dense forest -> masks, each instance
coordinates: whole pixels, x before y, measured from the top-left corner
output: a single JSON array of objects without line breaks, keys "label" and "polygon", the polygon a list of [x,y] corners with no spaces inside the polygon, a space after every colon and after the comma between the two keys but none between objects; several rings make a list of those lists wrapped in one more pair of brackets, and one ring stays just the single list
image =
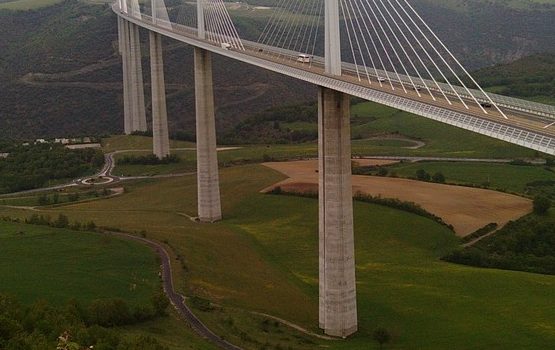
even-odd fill
[{"label": "dense forest", "polygon": [[104,161],[104,155],[100,150],[92,149],[82,149],[70,150],[59,144],[36,144],[25,146],[22,145],[11,148],[8,157],[4,159],[0,159],[0,193],[7,193],[42,187],[52,180],[69,179],[92,173],[103,165]]},{"label": "dense forest", "polygon": [[555,54],[539,54],[520,59],[509,64],[496,66],[479,70],[475,74],[480,81],[483,87],[492,89],[498,93],[510,96],[517,96],[525,98],[535,98],[541,101],[555,103]]}]

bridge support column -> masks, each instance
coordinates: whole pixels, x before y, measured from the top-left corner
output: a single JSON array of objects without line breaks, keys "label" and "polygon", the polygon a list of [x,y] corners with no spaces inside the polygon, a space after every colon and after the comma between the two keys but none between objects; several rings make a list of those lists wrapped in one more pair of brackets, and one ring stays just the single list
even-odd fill
[{"label": "bridge support column", "polygon": [[357,315],[355,273],[351,172],[350,99],[348,95],[330,89],[319,87],[319,204],[319,324],[326,334],[333,336],[346,337],[357,331]]},{"label": "bridge support column", "polygon": [[128,22],[129,30],[129,38],[130,42],[129,47],[130,92],[131,96],[130,101],[132,114],[131,118],[132,122],[132,131],[146,131],[147,129],[144,97],[143,74],[142,69],[140,40],[139,33],[139,29],[138,25]]},{"label": "bridge support column", "polygon": [[201,222],[212,222],[222,219],[221,209],[216,139],[212,71],[211,55],[208,51],[195,47],[194,52],[195,89],[196,109],[196,136],[197,160],[198,215]]},{"label": "bridge support column", "polygon": [[122,58],[123,78],[123,94],[124,116],[124,134],[131,134],[133,130],[132,115],[133,115],[131,99],[131,82],[130,59],[130,47],[129,22],[118,16],[118,23],[120,23],[118,27],[120,31],[119,36],[120,43],[119,45]]},{"label": "bridge support column", "polygon": [[169,147],[169,139],[167,117],[166,99],[163,62],[162,42],[162,38],[160,34],[151,31],[149,32],[150,48],[151,78],[152,100],[152,120],[153,142],[153,152],[160,160],[170,154]]}]

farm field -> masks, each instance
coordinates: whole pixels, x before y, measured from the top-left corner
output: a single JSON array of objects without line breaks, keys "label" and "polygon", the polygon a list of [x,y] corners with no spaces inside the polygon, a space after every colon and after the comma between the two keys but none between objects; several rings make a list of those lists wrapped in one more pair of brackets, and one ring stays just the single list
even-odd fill
[{"label": "farm field", "polygon": [[[530,200],[513,195],[489,190],[424,182],[413,180],[374,176],[352,175],[353,193],[359,192],[385,198],[395,198],[405,201],[417,203],[428,211],[440,217],[447,223],[453,225],[455,231],[460,237],[469,234],[491,222],[495,222],[502,226],[510,220],[515,220],[532,211],[532,204]],[[318,161],[300,161],[267,163],[263,164],[290,177],[289,178],[264,190],[269,190],[278,186],[285,191],[296,192],[318,192]],[[382,163],[378,159],[377,164]]]},{"label": "farm field", "polygon": [[[268,341],[270,345],[284,348],[309,349],[320,345],[335,349],[367,349],[377,345],[372,339],[373,329],[385,326],[394,336],[391,348],[462,349],[470,347],[538,349],[549,347],[555,340],[555,333],[542,326],[553,324],[552,300],[555,295],[555,277],[525,273],[467,267],[442,262],[438,258],[458,246],[458,239],[451,231],[429,219],[393,209],[365,203],[355,203],[355,232],[360,330],[356,336],[345,341],[327,341],[301,334],[282,325],[268,330],[264,319],[249,312],[256,311],[280,317],[317,333],[317,200],[304,198],[260,194],[260,190],[285,178],[282,174],[257,164],[221,169],[224,221],[210,225],[199,225],[187,218],[196,214],[196,182],[194,176],[142,181],[128,184],[125,195],[109,199],[45,210],[51,216],[63,212],[72,220],[93,220],[99,225],[114,226],[131,231],[147,230],[147,237],[168,243],[177,259],[173,270],[177,288],[187,295],[201,297],[217,305],[213,310],[198,312],[204,321],[227,339],[248,349],[258,349]],[[31,214],[27,211],[1,207],[0,214],[23,217]]]},{"label": "farm field", "polygon": [[453,162],[421,162],[417,163],[399,163],[389,167],[388,168],[390,172],[394,172],[397,176],[406,177],[415,177],[417,170],[422,169],[431,174],[441,172],[445,177],[447,182],[480,186],[487,185],[487,187],[518,193],[525,193],[526,184],[536,181],[551,181],[555,180],[555,173],[547,169],[543,166],[529,166],[504,164]]}]

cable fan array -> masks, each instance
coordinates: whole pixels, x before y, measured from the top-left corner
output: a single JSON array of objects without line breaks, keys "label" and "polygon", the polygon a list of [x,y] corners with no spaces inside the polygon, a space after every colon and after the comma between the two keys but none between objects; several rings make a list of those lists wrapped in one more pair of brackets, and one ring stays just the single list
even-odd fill
[{"label": "cable fan array", "polygon": [[[407,0],[337,0],[341,16],[340,30],[343,44],[342,53],[344,60],[344,70],[351,71],[359,81],[366,81],[370,84],[388,85],[391,90],[402,89],[406,94],[410,90],[415,92],[421,98],[423,93],[429,95],[435,102],[439,97],[451,105],[457,100],[468,110],[471,103],[475,103],[484,113],[488,113],[486,108],[495,107],[505,119],[505,113],[493,102],[476,81]],[[324,46],[318,40],[323,41],[322,24],[324,0],[279,0],[277,9],[267,23],[257,42],[265,46],[266,51],[291,59],[297,54],[308,54],[312,56]]]},{"label": "cable fan array", "polygon": [[[239,50],[244,50],[244,46],[239,36],[236,28],[230,16],[225,4],[223,0],[198,0],[202,2],[206,39],[219,44],[226,48],[231,48]],[[175,26],[189,32],[191,28],[196,28],[198,24],[197,11],[197,4],[188,2],[184,2],[178,6],[174,20]]]},{"label": "cable fan array", "polygon": [[272,48],[280,48],[285,50],[277,53],[283,55],[291,59],[295,57],[289,53],[303,53],[312,56],[319,53],[320,47],[317,46],[319,36],[322,37],[320,27],[323,22],[324,10],[324,0],[279,0],[277,6],[258,39],[258,43],[267,47],[267,52],[272,53]]}]

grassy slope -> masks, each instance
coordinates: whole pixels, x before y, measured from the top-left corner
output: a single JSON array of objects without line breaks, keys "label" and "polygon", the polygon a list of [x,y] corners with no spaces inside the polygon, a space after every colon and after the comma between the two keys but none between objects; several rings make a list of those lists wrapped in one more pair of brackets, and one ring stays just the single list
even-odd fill
[{"label": "grassy slope", "polygon": [[[76,299],[85,304],[95,299],[110,298],[123,298],[132,306],[149,305],[151,296],[159,287],[158,266],[152,251],[144,245],[126,240],[106,237],[95,233],[77,232],[40,226],[0,222],[0,293],[7,293],[15,296],[24,303],[31,303],[39,299],[45,299],[54,304],[63,305],[70,299]],[[171,350],[200,349],[213,349],[212,346],[199,339],[189,329],[184,327],[173,311],[170,316],[123,328],[119,331],[128,336],[146,335],[155,337]]]},{"label": "grassy slope", "polygon": [[[193,176],[159,181],[144,181],[129,186],[129,193],[117,198],[56,209],[50,212],[63,211],[73,219],[93,219],[101,224],[119,226],[131,230],[148,229],[148,236],[161,240],[167,239],[175,253],[183,256],[187,270],[174,268],[178,287],[189,294],[200,295],[224,306],[224,310],[201,314],[207,322],[234,341],[240,342],[238,335],[243,331],[263,343],[265,339],[295,348],[311,348],[322,341],[307,343],[282,327],[279,334],[266,334],[243,309],[266,312],[292,321],[314,330],[317,322],[317,201],[312,199],[263,195],[256,193],[259,189],[280,179],[281,175],[260,166],[250,166],[224,169],[221,174],[225,221],[211,225],[198,225],[178,213],[193,215],[196,211],[196,182]],[[446,229],[426,219],[387,208],[357,202],[355,209],[360,332],[349,341],[324,343],[331,348],[350,349],[366,349],[372,344],[371,333],[376,326],[384,326],[396,333],[395,348],[457,349],[472,348],[545,348],[554,342],[552,301],[555,296],[555,277],[505,271],[479,269],[439,262],[438,257],[457,244],[457,239]],[[20,211],[3,209],[4,214],[28,215]],[[246,342],[246,348],[259,348],[252,342]],[[225,323],[230,317],[235,320],[232,327]]]},{"label": "grassy slope", "polygon": [[118,297],[126,300],[133,305],[148,303],[152,294],[159,286],[156,261],[150,249],[140,244],[90,233],[30,225],[0,222],[0,245],[2,249],[0,260],[1,292],[17,295],[21,301],[28,303],[40,298],[46,298],[52,302],[63,304],[71,297],[87,303],[93,299]]}]

